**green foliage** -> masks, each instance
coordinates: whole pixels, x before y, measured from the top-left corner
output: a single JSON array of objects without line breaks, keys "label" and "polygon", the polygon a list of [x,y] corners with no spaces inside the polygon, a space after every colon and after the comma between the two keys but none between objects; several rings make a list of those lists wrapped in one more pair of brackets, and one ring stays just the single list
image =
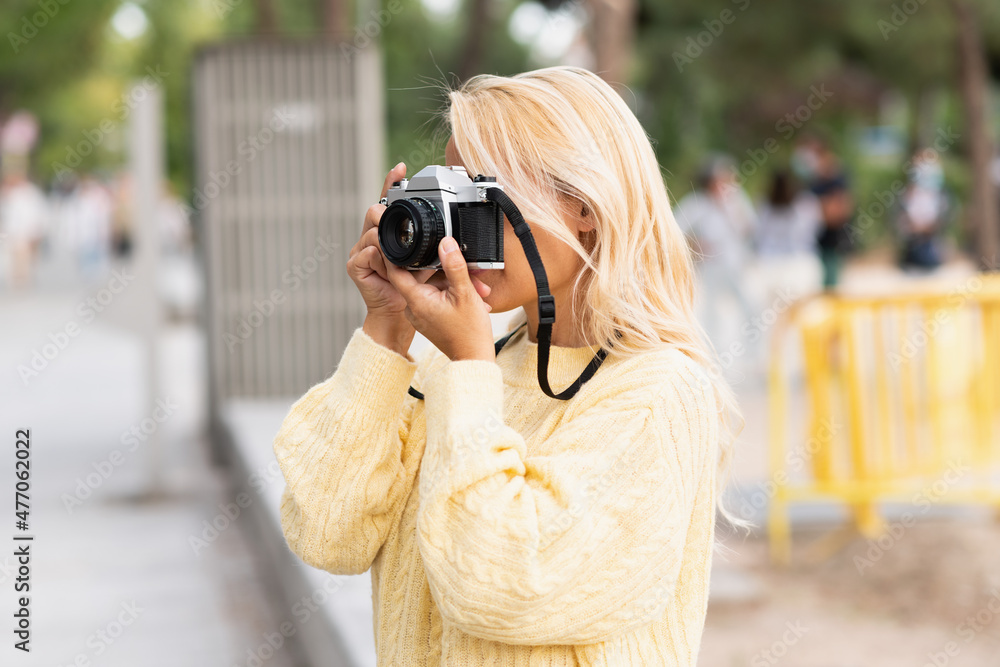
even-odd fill
[{"label": "green foliage", "polygon": [[[459,84],[455,73],[459,68],[468,22],[469,3],[464,3],[463,12],[448,22],[436,22],[429,17],[418,0],[402,0],[402,12],[386,25],[381,42],[384,49],[388,130],[388,166],[406,160],[410,174],[424,165],[443,162],[446,127],[440,114],[446,106],[446,90]],[[514,3],[494,3],[495,13],[489,31],[481,72],[511,76],[528,68],[527,57],[523,49],[510,39],[506,27]]]},{"label": "green foliage", "polygon": [[[34,173],[41,181],[51,181],[63,167],[76,171],[117,168],[123,161],[128,116],[134,103],[130,95],[132,84],[156,78],[163,85],[166,102],[168,171],[172,179],[183,188],[189,183],[190,148],[189,144],[188,83],[191,56],[196,42],[214,36],[218,28],[209,5],[199,0],[147,0],[140,5],[150,21],[146,33],[131,43],[112,31],[109,21],[123,0],[71,0],[65,4],[35,0],[10,0],[0,7],[0,21],[7,44],[0,48],[0,117],[23,107],[40,116],[42,127],[41,143],[35,156]],[[10,35],[32,35],[24,45]],[[42,5],[53,8],[49,17],[43,13]],[[18,51],[8,47],[11,41],[17,42]]]},{"label": "green foliage", "polygon": [[[852,138],[855,128],[893,122],[913,142],[942,125],[962,126],[955,94],[954,21],[947,2],[904,0],[640,0],[629,101],[651,136],[676,198],[686,194],[700,159],[710,150],[724,150],[745,163],[773,138],[777,146],[764,165],[745,172],[748,189],[758,195],[772,169],[785,163],[797,137],[806,132],[823,131],[848,159],[861,206],[891,177],[895,165],[875,163],[858,152]],[[156,0],[136,0],[150,20],[148,31],[132,43],[114,35],[108,21],[124,0],[6,0],[0,7],[0,27],[5,43],[0,50],[0,117],[22,107],[36,112],[43,122],[43,139],[33,167],[43,181],[103,123],[114,127],[81,161],[79,169],[113,168],[123,160],[125,117],[120,113],[130,85],[152,69],[165,72],[168,173],[182,192],[189,190],[191,165],[190,80],[192,56],[202,42],[253,37],[256,33],[255,0]],[[358,25],[375,32],[383,53],[388,140],[386,166],[404,159],[412,170],[443,159],[444,127],[440,113],[445,108],[447,87],[457,85],[468,34],[471,0],[450,21],[429,15],[421,0],[373,1],[375,9],[395,7],[385,25],[369,16],[355,17]],[[506,25],[519,0],[490,0],[491,15],[479,71],[507,75],[533,67],[525,50],[510,38]],[[275,0],[279,37],[317,38],[322,26],[321,0]],[[1000,76],[1000,2],[974,0],[995,74]],[[959,193],[969,178],[960,167],[961,145],[949,153],[948,177]],[[884,101],[889,92],[903,100],[902,114],[887,114]],[[59,8],[33,31],[28,27],[43,5]],[[810,95],[824,85],[835,94],[809,110]],[[351,43],[362,47],[370,38],[359,28]]]},{"label": "green foliage", "polygon": [[[863,199],[879,181],[867,176],[880,167],[868,165],[851,142],[852,129],[885,123],[884,100],[894,92],[910,102],[901,129],[912,141],[946,124],[962,125],[956,112],[954,22],[948,3],[909,0],[676,0],[669,3],[641,0],[633,85],[640,93],[639,116],[656,144],[659,160],[671,170],[674,198],[685,195],[699,161],[707,150],[724,150],[742,160],[773,136],[781,146],[763,168],[746,180],[751,191],[760,192],[765,172],[784,163],[798,136],[816,131],[831,140],[856,172],[865,176],[854,180]],[[984,41],[1000,61],[1000,4],[979,0],[975,3],[983,28]],[[834,94],[789,133],[778,123],[809,101],[810,91],[823,84]],[[949,104],[928,113],[919,103],[928,93],[943,93]]]}]

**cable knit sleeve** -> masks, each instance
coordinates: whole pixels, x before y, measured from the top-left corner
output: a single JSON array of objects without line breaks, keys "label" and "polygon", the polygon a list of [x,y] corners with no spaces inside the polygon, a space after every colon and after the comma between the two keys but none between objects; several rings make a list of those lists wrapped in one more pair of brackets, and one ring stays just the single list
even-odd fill
[{"label": "cable knit sleeve", "polygon": [[281,525],[289,547],[307,564],[338,574],[357,574],[367,571],[399,515],[415,478],[415,466],[408,472],[403,460],[403,447],[407,438],[413,401],[406,394],[418,364],[375,342],[359,327],[350,340],[334,375],[313,387],[293,405],[274,440],[274,451],[286,482],[281,503]]},{"label": "cable knit sleeve", "polygon": [[444,619],[471,636],[513,644],[586,644],[600,642],[657,619],[674,595],[698,487],[710,477],[709,462],[715,463],[719,419],[707,376],[676,352],[666,364],[604,385],[529,453],[521,435],[503,424],[503,384],[496,364],[473,360],[447,363],[426,381],[427,443],[421,469],[417,540],[433,596]]}]

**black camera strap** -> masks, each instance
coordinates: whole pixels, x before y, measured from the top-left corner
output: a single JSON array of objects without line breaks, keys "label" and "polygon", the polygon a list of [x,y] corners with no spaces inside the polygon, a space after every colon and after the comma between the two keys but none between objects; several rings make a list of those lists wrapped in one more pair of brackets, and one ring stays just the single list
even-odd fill
[{"label": "black camera strap", "polygon": [[[495,355],[499,355],[500,350],[502,349],[512,336],[525,326],[525,323],[517,327],[495,342]],[[410,386],[408,392],[410,395],[420,400],[424,400],[424,394]]]},{"label": "black camera strap", "polygon": [[568,387],[558,394],[553,392],[548,381],[548,367],[550,351],[552,326],[555,320],[555,303],[550,291],[546,273],[530,228],[515,204],[502,189],[494,187],[486,190],[486,198],[498,204],[510,222],[523,248],[535,279],[538,296],[539,323],[536,335],[538,346],[538,362],[537,369],[539,385],[545,394],[552,398],[563,400],[568,400],[576,394],[585,382],[592,378],[603,362],[609,352],[603,348],[598,351],[579,377]]},{"label": "black camera strap", "polygon": [[[538,350],[537,369],[539,385],[543,392],[550,397],[560,400],[569,400],[579,391],[583,384],[590,380],[602,364],[608,353],[603,347],[598,351],[577,379],[568,387],[557,394],[551,389],[548,379],[548,367],[550,352],[552,327],[555,320],[555,303],[550,291],[545,269],[529,226],[515,204],[503,190],[497,187],[492,187],[486,190],[486,198],[498,204],[510,222],[523,248],[535,279],[538,296],[539,323],[536,335]],[[495,342],[495,353],[499,354],[500,350],[521,327],[518,327],[499,340]],[[407,392],[412,396],[423,401],[424,395],[411,386]]]}]

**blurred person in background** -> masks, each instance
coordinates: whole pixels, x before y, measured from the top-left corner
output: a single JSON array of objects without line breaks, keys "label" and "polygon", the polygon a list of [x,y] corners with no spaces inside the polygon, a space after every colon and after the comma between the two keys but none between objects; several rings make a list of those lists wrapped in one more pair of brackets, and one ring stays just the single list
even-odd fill
[{"label": "blurred person in background", "polygon": [[[700,285],[698,292],[699,312],[708,337],[716,348],[723,348],[728,341],[724,331],[724,321],[727,307],[732,308],[725,300],[729,296],[746,323],[754,317],[755,311],[745,288],[746,275],[757,218],[751,199],[737,182],[735,162],[727,156],[715,155],[709,157],[700,168],[696,190],[682,198],[674,210],[675,218],[688,239],[697,261],[697,273]],[[732,329],[739,330],[738,324]]]},{"label": "blurred person in background", "polygon": [[169,181],[164,181],[162,188],[162,193],[158,211],[160,240],[162,251],[168,255],[182,255],[188,253],[192,248],[192,233],[190,221],[186,208],[181,200],[177,196],[172,185]]},{"label": "blurred person in background", "polygon": [[793,154],[792,163],[796,173],[818,199],[822,223],[817,236],[817,241],[823,268],[823,289],[832,289],[838,284],[844,257],[851,247],[850,225],[854,216],[854,199],[850,192],[848,175],[836,153],[832,150],[827,142],[815,136],[807,135],[801,139]]},{"label": "blurred person in background", "polygon": [[132,176],[127,172],[123,171],[118,174],[112,186],[113,206],[111,221],[111,247],[115,256],[119,258],[126,258],[130,255],[132,247]]},{"label": "blurred person in background", "polygon": [[106,267],[110,249],[111,218],[113,210],[113,198],[103,183],[90,174],[83,176],[68,196],[64,197],[59,207],[59,216],[63,236],[75,255],[80,273],[84,278],[90,278],[100,275]]},{"label": "blurred person in background", "polygon": [[773,173],[767,197],[758,205],[758,222],[755,242],[758,258],[758,266],[764,285],[765,303],[771,304],[777,299],[790,297],[794,299],[819,291],[822,284],[822,266],[817,253],[817,237],[823,219],[818,199],[810,192],[802,189],[793,174],[786,170],[778,170]]},{"label": "blurred person in background", "polygon": [[944,188],[944,173],[937,153],[931,149],[922,149],[914,155],[909,173],[909,182],[900,200],[896,218],[896,227],[900,240],[900,263],[903,269],[930,270],[939,267],[942,261],[941,234],[945,225],[950,203]]},{"label": "blurred person in background", "polygon": [[16,288],[23,288],[29,286],[33,280],[35,264],[39,249],[48,230],[48,206],[44,193],[20,170],[12,170],[5,174],[0,191],[0,230],[7,258],[9,283]]}]

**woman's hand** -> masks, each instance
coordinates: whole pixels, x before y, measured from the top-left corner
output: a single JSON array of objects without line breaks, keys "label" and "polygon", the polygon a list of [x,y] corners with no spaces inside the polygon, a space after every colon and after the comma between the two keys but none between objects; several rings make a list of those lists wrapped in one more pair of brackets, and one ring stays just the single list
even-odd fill
[{"label": "woman's hand", "polygon": [[[407,303],[389,281],[386,267],[388,263],[382,254],[378,239],[378,225],[386,206],[379,204],[370,206],[366,214],[360,239],[351,250],[346,271],[356,285],[367,307],[367,315],[362,329],[377,342],[405,356],[416,331],[403,314]],[[392,183],[400,180],[406,175],[406,165],[401,162],[391,169],[384,182],[381,197],[385,197]],[[428,279],[435,271],[428,270],[416,273],[415,279],[422,282]]]},{"label": "woman's hand", "polygon": [[[380,204],[374,204],[367,210],[360,239],[351,250],[347,267],[348,274],[357,286],[366,304],[369,316],[375,316],[387,320],[398,319],[401,323],[406,321],[403,312],[406,306],[406,302],[388,280],[386,268],[387,263],[380,249],[378,238],[378,225],[387,206]],[[406,168],[403,163],[399,163],[386,176],[381,197],[386,197],[390,184],[405,177]]]},{"label": "woman's hand", "polygon": [[389,281],[405,301],[404,314],[410,324],[453,361],[475,359],[494,361],[495,356],[491,322],[488,314],[491,307],[482,300],[489,294],[490,287],[470,276],[466,262],[453,237],[445,237],[439,244],[438,251],[445,279],[422,280],[411,272],[391,264],[387,265]]}]

